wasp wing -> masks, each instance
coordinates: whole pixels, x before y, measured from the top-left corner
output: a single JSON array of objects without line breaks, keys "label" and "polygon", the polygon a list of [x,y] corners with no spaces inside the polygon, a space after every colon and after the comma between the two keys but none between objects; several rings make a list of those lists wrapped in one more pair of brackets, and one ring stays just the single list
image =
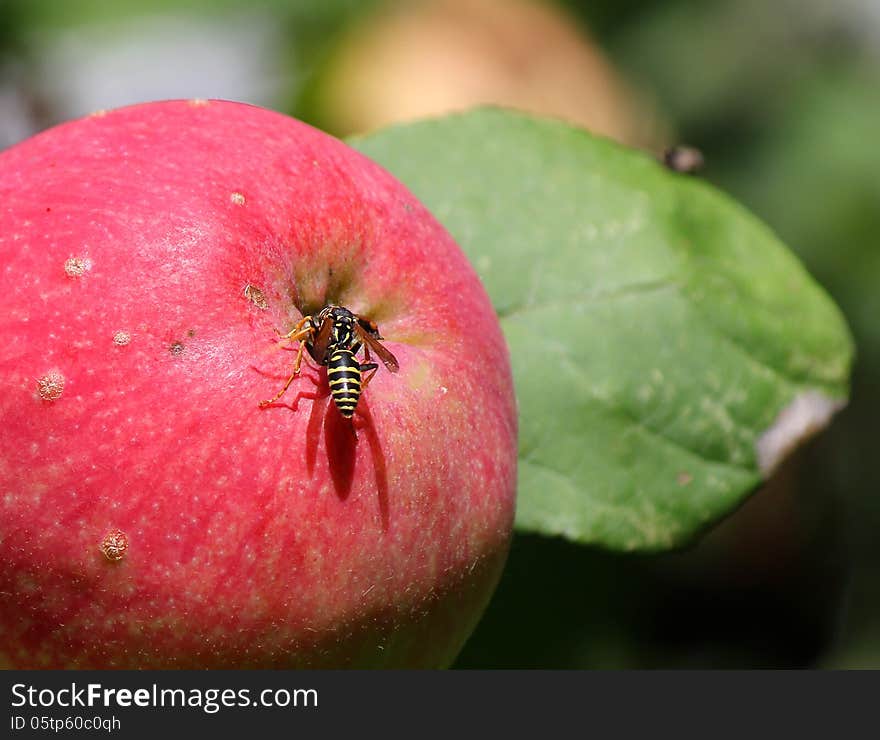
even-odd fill
[{"label": "wasp wing", "polygon": [[365,320],[358,318],[355,328],[359,340],[382,361],[385,366],[390,372],[395,373],[399,370],[399,363],[393,354],[378,341],[379,334],[375,324],[371,322],[367,322],[369,329],[364,326]]},{"label": "wasp wing", "polygon": [[328,315],[323,321],[317,332],[314,339],[307,347],[310,354],[315,361],[322,365],[326,364],[326,356],[332,332],[333,324],[333,319]]}]

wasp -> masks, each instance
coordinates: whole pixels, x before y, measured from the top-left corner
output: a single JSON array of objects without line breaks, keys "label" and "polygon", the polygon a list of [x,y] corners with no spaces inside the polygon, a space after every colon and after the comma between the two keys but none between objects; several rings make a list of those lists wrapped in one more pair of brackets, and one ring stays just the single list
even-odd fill
[{"label": "wasp", "polygon": [[[380,343],[383,338],[380,334],[376,323],[341,306],[326,305],[317,315],[305,315],[283,339],[300,342],[292,373],[280,391],[272,398],[260,403],[261,407],[274,403],[285,393],[299,372],[305,350],[320,365],[327,367],[328,382],[335,405],[343,417],[349,419],[353,416],[360,396],[378,369],[378,364],[371,361],[371,350],[391,373],[396,373],[399,368],[398,362],[392,353]],[[362,364],[355,355],[363,347],[366,359]]]}]

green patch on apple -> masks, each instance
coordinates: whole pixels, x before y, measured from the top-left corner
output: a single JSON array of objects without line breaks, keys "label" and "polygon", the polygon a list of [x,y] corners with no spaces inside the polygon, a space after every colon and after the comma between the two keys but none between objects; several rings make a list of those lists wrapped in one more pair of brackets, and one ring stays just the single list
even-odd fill
[{"label": "green patch on apple", "polygon": [[704,181],[669,171],[651,157],[562,123],[494,109],[483,110],[393,127],[349,142],[402,180],[450,231],[479,273],[499,317],[511,354],[520,419],[517,528],[617,550],[658,550],[681,546],[737,507],[797,445],[823,427],[846,402],[854,344],[838,308],[766,225]]}]

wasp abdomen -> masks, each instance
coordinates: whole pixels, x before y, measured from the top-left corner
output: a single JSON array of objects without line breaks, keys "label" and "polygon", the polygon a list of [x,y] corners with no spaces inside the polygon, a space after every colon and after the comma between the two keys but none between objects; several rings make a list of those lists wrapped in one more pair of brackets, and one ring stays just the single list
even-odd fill
[{"label": "wasp abdomen", "polygon": [[333,399],[341,415],[346,418],[352,418],[358,402],[362,387],[360,363],[350,349],[336,349],[331,354],[327,363],[328,382]]}]

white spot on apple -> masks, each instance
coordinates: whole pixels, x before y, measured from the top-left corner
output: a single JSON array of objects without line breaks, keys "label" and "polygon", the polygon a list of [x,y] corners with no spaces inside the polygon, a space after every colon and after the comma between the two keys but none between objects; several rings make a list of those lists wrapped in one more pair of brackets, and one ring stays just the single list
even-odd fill
[{"label": "white spot on apple", "polygon": [[196,107],[203,107],[208,106],[210,101],[206,99],[200,98],[193,98],[188,101],[191,106]]},{"label": "white spot on apple", "polygon": [[113,340],[114,344],[118,346],[124,346],[129,344],[131,340],[131,336],[128,332],[123,330],[120,330],[114,333]]},{"label": "white spot on apple", "polygon": [[241,206],[245,205],[246,201],[245,197],[242,193],[238,192],[233,192],[230,196],[231,202],[236,205]]},{"label": "white spot on apple", "polygon": [[115,528],[108,531],[102,539],[99,548],[104,556],[111,562],[118,562],[124,557],[129,545],[128,537],[122,530]]},{"label": "white spot on apple", "polygon": [[64,272],[70,277],[79,277],[92,268],[91,260],[87,258],[77,257],[69,257],[64,264]]},{"label": "white spot on apple", "polygon": [[65,384],[65,377],[58,369],[52,369],[42,376],[37,380],[38,388],[38,393],[41,399],[47,401],[54,401],[61,397]]},{"label": "white spot on apple", "polygon": [[844,401],[830,398],[817,391],[809,390],[798,394],[787,407],[780,412],[775,421],[756,441],[756,451],[759,469],[766,479],[794,449],[827,425],[831,417],[845,405]]},{"label": "white spot on apple", "polygon": [[268,303],[262,290],[250,284],[245,285],[244,293],[245,297],[253,303],[258,308],[264,310],[268,308]]}]

